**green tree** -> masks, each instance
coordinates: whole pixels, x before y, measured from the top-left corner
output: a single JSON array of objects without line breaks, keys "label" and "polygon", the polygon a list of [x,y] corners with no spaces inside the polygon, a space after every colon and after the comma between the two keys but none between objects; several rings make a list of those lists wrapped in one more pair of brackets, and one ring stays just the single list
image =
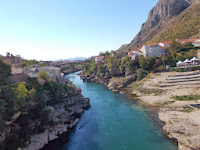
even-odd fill
[{"label": "green tree", "polygon": [[5,109],[6,103],[5,101],[0,99],[0,132],[4,129],[5,117],[6,107]]},{"label": "green tree", "polygon": [[146,70],[144,70],[140,68],[140,69],[137,70],[137,80],[139,81],[146,77],[146,76],[148,73],[148,71]]},{"label": "green tree", "polygon": [[110,54],[109,50],[108,52],[107,50],[105,53],[105,57],[106,55],[108,57]]},{"label": "green tree", "polygon": [[175,41],[171,41],[173,42],[169,45],[168,49],[172,54],[172,52],[176,52],[180,51],[182,46],[181,45],[180,43],[174,40]]},{"label": "green tree", "polygon": [[11,66],[8,64],[4,63],[2,59],[0,57],[0,86],[5,85],[9,84],[8,83],[8,77],[12,74],[10,73],[11,71]]},{"label": "green tree", "polygon": [[100,53],[99,51],[99,56],[105,56],[105,54],[101,51]]},{"label": "green tree", "polygon": [[51,119],[51,115],[54,111],[54,108],[50,106],[45,106],[45,107],[42,112],[41,115],[41,121],[42,125],[48,125],[48,124]]},{"label": "green tree", "polygon": [[49,75],[44,71],[40,71],[38,74],[38,76],[41,80],[42,79],[46,81],[49,81],[50,79]]},{"label": "green tree", "polygon": [[49,81],[51,82],[46,82],[44,85],[45,90],[50,92],[48,93],[50,101],[52,101],[52,104],[54,104],[60,101],[61,99],[62,101],[62,94],[64,91],[64,87],[62,85],[55,83],[57,82]]},{"label": "green tree", "polygon": [[41,63],[39,63],[39,67],[48,66],[43,62]]},{"label": "green tree", "polygon": [[22,107],[26,105],[26,100],[28,96],[28,91],[25,85],[23,84],[25,83],[19,83],[16,88],[15,91],[16,96],[18,105],[18,107]]},{"label": "green tree", "polygon": [[38,64],[40,63],[36,60],[34,59],[30,60],[23,60],[22,65],[23,67],[27,67],[29,65]]},{"label": "green tree", "polygon": [[90,66],[90,72],[92,73],[96,73],[97,69],[97,64],[95,63],[91,63]]},{"label": "green tree", "polygon": [[141,55],[140,57],[139,55],[139,62],[140,66],[142,69],[150,71],[153,70],[154,66],[156,62],[155,63],[155,58],[151,57],[147,56],[149,57],[143,58],[145,57]]},{"label": "green tree", "polygon": [[97,75],[100,75],[102,73],[106,73],[104,71],[104,67],[102,63],[101,63],[97,65]]},{"label": "green tree", "polygon": [[38,107],[43,108],[44,108],[46,104],[49,99],[46,93],[50,93],[46,91],[38,91],[34,93],[34,97],[33,98],[36,103]]},{"label": "green tree", "polygon": [[127,64],[127,69],[125,69],[129,72],[133,73],[139,68],[139,64],[138,60],[129,60]]}]

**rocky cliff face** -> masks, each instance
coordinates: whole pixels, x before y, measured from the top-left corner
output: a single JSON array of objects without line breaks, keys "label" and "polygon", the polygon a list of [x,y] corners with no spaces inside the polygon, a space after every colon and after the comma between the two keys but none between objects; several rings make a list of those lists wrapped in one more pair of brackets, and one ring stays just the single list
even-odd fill
[{"label": "rocky cliff face", "polygon": [[132,41],[127,45],[120,48],[125,50],[126,49],[135,47],[140,45],[140,46],[142,45],[153,37],[163,25],[167,23],[169,20],[175,16],[179,15],[181,13],[192,4],[197,2],[200,0],[159,0],[157,4],[153,7],[149,13],[148,18],[148,19],[142,26],[140,31]]}]

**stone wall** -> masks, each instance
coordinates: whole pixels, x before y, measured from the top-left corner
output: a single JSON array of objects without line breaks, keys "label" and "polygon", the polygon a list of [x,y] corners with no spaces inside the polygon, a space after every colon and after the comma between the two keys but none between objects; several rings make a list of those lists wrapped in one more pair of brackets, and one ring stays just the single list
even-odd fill
[{"label": "stone wall", "polygon": [[17,68],[23,67],[22,66],[22,59],[19,57],[13,56],[12,54],[9,56],[5,56],[7,57],[1,56],[1,57],[5,63],[12,64],[12,67]]},{"label": "stone wall", "polygon": [[15,74],[11,75],[8,79],[10,84],[11,83],[17,83],[21,82],[26,81],[28,80],[28,76],[26,74],[22,73],[18,74]]}]

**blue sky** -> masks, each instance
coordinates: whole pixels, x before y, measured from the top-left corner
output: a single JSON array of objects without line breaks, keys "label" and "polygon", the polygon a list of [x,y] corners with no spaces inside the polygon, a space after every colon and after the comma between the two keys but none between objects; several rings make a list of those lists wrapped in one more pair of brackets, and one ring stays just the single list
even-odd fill
[{"label": "blue sky", "polygon": [[98,55],[99,51],[114,50],[118,49],[123,44],[129,43],[139,31],[142,25],[147,19],[148,13],[151,9],[159,0],[144,0],[140,1],[136,0],[0,0],[0,54],[5,54],[5,52],[10,52],[15,55],[18,54],[27,59],[48,60],[63,59],[75,57],[86,57]]}]

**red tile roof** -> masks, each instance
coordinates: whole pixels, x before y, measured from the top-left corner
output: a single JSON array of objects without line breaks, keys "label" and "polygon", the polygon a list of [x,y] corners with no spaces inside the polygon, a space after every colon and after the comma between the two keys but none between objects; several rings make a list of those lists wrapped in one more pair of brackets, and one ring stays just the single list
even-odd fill
[{"label": "red tile roof", "polygon": [[163,41],[165,42],[161,42],[159,43],[167,44],[171,44],[173,42],[171,41]]},{"label": "red tile roof", "polygon": [[189,42],[194,42],[198,39],[183,39],[179,41],[182,43],[180,44],[183,44]]},{"label": "red tile roof", "polygon": [[129,53],[134,51],[138,52],[143,53],[139,48],[135,49],[132,49]]},{"label": "red tile roof", "polygon": [[128,55],[130,56],[135,55],[137,53],[132,53],[130,54]]},{"label": "red tile roof", "polygon": [[154,43],[150,44],[147,44],[147,46],[151,46],[158,45],[158,43]]},{"label": "red tile roof", "polygon": [[94,58],[101,59],[105,59],[105,57],[103,56],[99,56]]}]

